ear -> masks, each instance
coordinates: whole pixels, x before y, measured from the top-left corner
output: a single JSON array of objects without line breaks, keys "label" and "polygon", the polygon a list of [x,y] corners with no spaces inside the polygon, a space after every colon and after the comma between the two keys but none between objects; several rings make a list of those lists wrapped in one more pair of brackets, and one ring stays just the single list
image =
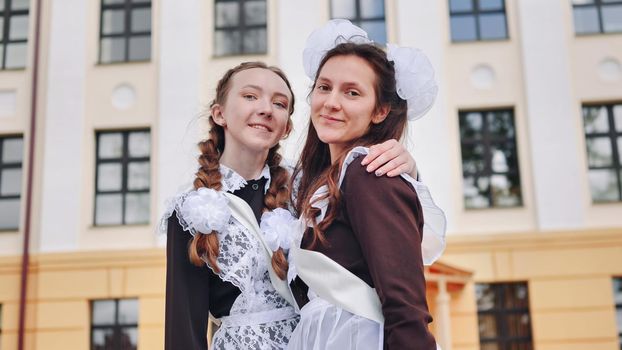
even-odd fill
[{"label": "ear", "polygon": [[287,138],[293,129],[293,125],[291,119],[289,119],[287,124],[286,129],[284,134],[281,138],[282,140]]},{"label": "ear", "polygon": [[216,124],[221,126],[224,127],[226,126],[226,121],[222,113],[222,105],[218,104],[214,104],[210,109],[210,111],[212,118]]},{"label": "ear", "polygon": [[372,116],[371,121],[374,124],[379,124],[383,122],[385,120],[389,113],[390,109],[390,105],[386,105],[381,107],[379,111],[374,115]]}]

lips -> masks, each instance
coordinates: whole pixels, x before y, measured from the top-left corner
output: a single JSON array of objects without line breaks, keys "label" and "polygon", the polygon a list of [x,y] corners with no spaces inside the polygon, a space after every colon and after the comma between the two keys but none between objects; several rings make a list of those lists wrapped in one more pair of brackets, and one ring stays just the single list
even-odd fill
[{"label": "lips", "polygon": [[343,122],[343,120],[329,115],[324,114],[320,114],[320,118],[321,118],[328,122]]},{"label": "lips", "polygon": [[272,132],[272,129],[266,125],[264,124],[255,123],[247,125],[255,129],[264,131],[268,132]]}]

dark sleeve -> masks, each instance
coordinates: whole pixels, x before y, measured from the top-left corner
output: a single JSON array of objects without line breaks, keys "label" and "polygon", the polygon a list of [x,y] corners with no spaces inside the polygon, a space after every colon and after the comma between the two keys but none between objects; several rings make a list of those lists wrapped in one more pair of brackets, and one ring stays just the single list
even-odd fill
[{"label": "dark sleeve", "polygon": [[189,232],[184,231],[179,223],[175,212],[168,220],[167,239],[166,309],[165,314],[165,350],[207,350],[207,329],[209,313],[209,270],[206,266],[198,267],[189,262],[188,246],[192,237]]},{"label": "dark sleeve", "polygon": [[407,348],[431,350],[437,349],[433,335],[428,331],[428,325],[432,320],[428,310],[426,298],[426,286],[421,248],[422,211],[415,190],[401,178],[377,177],[366,172],[357,158],[348,168],[343,185],[343,203],[352,228],[359,242],[373,282],[380,299],[385,320],[384,327],[384,349],[403,349]]}]

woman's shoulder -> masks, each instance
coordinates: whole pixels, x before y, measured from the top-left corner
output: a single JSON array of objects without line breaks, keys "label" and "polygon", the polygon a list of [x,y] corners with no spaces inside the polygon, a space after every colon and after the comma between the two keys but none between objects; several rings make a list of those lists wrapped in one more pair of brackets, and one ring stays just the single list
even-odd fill
[{"label": "woman's shoulder", "polygon": [[341,174],[339,181],[340,188],[346,187],[352,189],[362,189],[370,191],[386,191],[392,188],[402,191],[406,191],[412,193],[416,196],[415,188],[411,182],[406,179],[410,176],[406,175],[392,177],[384,176],[378,176],[373,173],[368,172],[366,168],[361,163],[364,158],[368,153],[368,149],[364,147],[357,147],[348,153],[342,165]]}]

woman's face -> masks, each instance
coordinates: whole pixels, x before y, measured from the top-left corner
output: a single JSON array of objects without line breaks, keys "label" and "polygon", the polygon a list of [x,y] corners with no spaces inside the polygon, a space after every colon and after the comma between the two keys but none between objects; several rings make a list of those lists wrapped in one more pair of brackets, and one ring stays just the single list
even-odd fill
[{"label": "woman's face", "polygon": [[347,143],[364,135],[372,123],[379,123],[383,121],[388,111],[375,111],[376,100],[375,93],[375,84],[376,74],[367,61],[357,56],[349,55],[332,57],[325,63],[318,75],[311,97],[311,119],[320,140],[330,145],[331,159],[335,160],[344,150]]},{"label": "woman's face", "polygon": [[239,152],[249,151],[254,152],[265,152],[278,143],[288,132],[289,109],[292,98],[291,94],[284,80],[275,73],[267,69],[259,68],[253,68],[237,72],[231,79],[226,99],[224,104],[217,104],[212,107],[212,116],[216,123],[224,127],[226,143],[226,148],[232,147],[232,151]]}]

